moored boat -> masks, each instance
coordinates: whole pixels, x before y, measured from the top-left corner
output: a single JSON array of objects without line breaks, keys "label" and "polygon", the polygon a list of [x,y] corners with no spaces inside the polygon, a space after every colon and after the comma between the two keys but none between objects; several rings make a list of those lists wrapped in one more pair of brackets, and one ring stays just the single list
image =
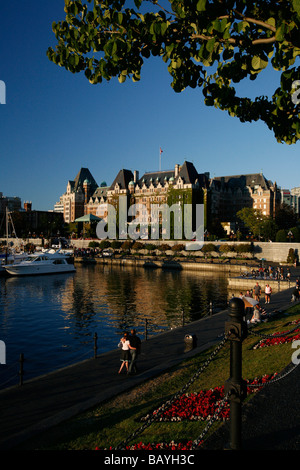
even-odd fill
[{"label": "moored boat", "polygon": [[75,265],[69,262],[69,257],[62,253],[61,254],[59,250],[54,253],[46,252],[30,255],[25,259],[17,263],[12,264],[4,265],[4,267],[7,273],[14,276],[35,275],[50,274],[67,273],[76,271]]},{"label": "moored boat", "polygon": [[0,275],[8,274],[5,268],[5,265],[9,265],[16,264],[22,261],[28,257],[28,253],[23,252],[25,253],[12,253],[4,255],[0,255]]}]

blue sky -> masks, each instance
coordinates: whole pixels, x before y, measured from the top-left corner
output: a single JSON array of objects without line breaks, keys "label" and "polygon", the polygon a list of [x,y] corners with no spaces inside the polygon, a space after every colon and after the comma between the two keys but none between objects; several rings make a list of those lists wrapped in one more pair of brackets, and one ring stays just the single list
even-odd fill
[{"label": "blue sky", "polygon": [[[128,80],[122,85],[116,80],[92,86],[83,75],[74,75],[50,62],[46,55],[47,48],[57,43],[51,27],[52,22],[64,19],[64,0],[28,0],[24,2],[0,2],[0,54],[1,58],[0,79],[6,83],[6,104],[0,106],[0,192],[7,196],[19,196],[22,201],[31,201],[35,210],[52,210],[55,203],[66,189],[67,181],[74,179],[81,167],[88,167],[99,185],[104,181],[110,185],[121,167],[142,172],[159,170],[159,147],[163,148],[162,169],[172,169],[177,162],[192,161],[199,172],[210,172],[211,176],[263,172],[266,177],[284,188],[290,189],[300,185],[299,172],[300,165],[299,144],[291,146],[277,143],[272,133],[264,123],[243,123],[222,111],[204,106],[201,90],[187,90],[177,95],[170,86],[171,80],[164,62],[156,58],[144,63],[141,82],[135,83]],[[272,94],[278,83],[272,73],[242,86],[248,96]]]}]

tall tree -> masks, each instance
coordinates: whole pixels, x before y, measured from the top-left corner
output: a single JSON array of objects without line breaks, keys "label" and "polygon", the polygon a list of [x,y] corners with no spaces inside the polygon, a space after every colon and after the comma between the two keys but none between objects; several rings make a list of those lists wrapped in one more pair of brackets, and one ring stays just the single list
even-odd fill
[{"label": "tall tree", "polygon": [[262,214],[261,210],[246,207],[237,212],[237,216],[244,224],[254,235],[264,239],[274,239],[277,229],[275,221],[270,217]]},{"label": "tall tree", "polygon": [[296,226],[298,221],[298,217],[294,209],[285,203],[282,203],[278,208],[276,211],[275,217],[275,221],[279,229],[289,229],[292,227]]},{"label": "tall tree", "polygon": [[[300,99],[300,80],[299,68],[296,64],[300,54],[300,0],[259,0],[253,3],[246,0],[163,0],[163,6],[156,0],[65,0],[65,20],[53,24],[53,30],[58,41],[55,49],[49,47],[47,54],[50,60],[74,73],[83,71],[93,85],[116,76],[121,83],[129,76],[135,81],[139,80],[144,60],[152,56],[160,56],[167,65],[172,80],[172,87],[177,93],[188,87],[202,87],[205,105],[225,110],[232,116],[238,117],[241,122],[263,120],[273,132],[278,142],[295,143],[300,137],[299,103]],[[280,72],[280,84],[271,97],[258,96],[254,99],[237,96],[235,84],[247,78],[254,80],[269,65]]]}]

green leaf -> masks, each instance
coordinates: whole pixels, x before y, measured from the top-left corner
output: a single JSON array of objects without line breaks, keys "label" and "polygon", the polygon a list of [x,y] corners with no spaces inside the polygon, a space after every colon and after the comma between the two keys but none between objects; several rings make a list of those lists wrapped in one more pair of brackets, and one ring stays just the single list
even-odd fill
[{"label": "green leaf", "polygon": [[154,24],[154,31],[156,35],[160,35],[161,33],[161,24],[157,22],[155,23]]},{"label": "green leaf", "polygon": [[122,24],[123,19],[123,15],[120,11],[118,14],[118,23],[121,24]]},{"label": "green leaf", "polygon": [[212,52],[214,49],[214,47],[216,40],[213,36],[213,38],[209,39],[206,44],[206,49],[210,52]]},{"label": "green leaf", "polygon": [[258,56],[254,56],[252,59],[251,64],[253,69],[256,70],[261,70],[265,68],[267,66],[268,62],[269,61],[265,60]]},{"label": "green leaf", "polygon": [[275,18],[272,17],[270,18],[265,22],[268,24],[274,27],[276,27],[276,22]]},{"label": "green leaf", "polygon": [[298,16],[300,16],[300,0],[292,0],[293,9],[295,10]]},{"label": "green leaf", "polygon": [[206,6],[207,0],[198,0],[196,8],[197,8],[197,11],[202,12],[200,11],[204,11],[206,10]]},{"label": "green leaf", "polygon": [[248,22],[243,20],[244,21],[240,21],[237,26],[237,31],[239,34],[242,30],[243,32],[251,25]]},{"label": "green leaf", "polygon": [[276,41],[280,42],[284,41],[286,29],[286,24],[284,23],[282,23],[276,31],[275,35]]},{"label": "green leaf", "polygon": [[74,3],[70,5],[70,11],[75,17],[78,13],[78,8],[76,4],[77,3]]},{"label": "green leaf", "polygon": [[115,55],[118,49],[117,43],[118,42],[114,41],[112,48],[111,54],[112,56]]},{"label": "green leaf", "polygon": [[215,31],[222,33],[224,32],[226,28],[228,23],[226,18],[224,18],[221,20],[217,19],[212,22],[213,27]]},{"label": "green leaf", "polygon": [[175,69],[180,68],[182,64],[182,62],[180,58],[180,57],[175,58],[177,59],[172,60],[171,65],[172,68]]},{"label": "green leaf", "polygon": [[124,83],[126,79],[126,75],[123,75],[123,71],[122,74],[119,75],[118,80],[120,83]]},{"label": "green leaf", "polygon": [[161,25],[161,35],[164,35],[166,33],[168,26],[169,23],[167,22],[162,22]]}]

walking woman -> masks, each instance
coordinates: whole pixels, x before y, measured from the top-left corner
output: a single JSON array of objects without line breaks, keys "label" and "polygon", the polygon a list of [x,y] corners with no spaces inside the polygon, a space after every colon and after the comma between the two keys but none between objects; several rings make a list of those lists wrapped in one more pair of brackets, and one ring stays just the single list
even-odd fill
[{"label": "walking woman", "polygon": [[122,363],[118,373],[120,374],[124,366],[125,363],[125,366],[128,373],[128,366],[130,358],[130,344],[129,340],[128,333],[125,332],[123,336],[120,341],[119,346],[119,347],[123,348],[121,350],[121,359]]},{"label": "walking woman", "polygon": [[265,303],[270,303],[270,301],[272,290],[271,286],[268,285],[270,284],[266,284],[265,291]]}]

